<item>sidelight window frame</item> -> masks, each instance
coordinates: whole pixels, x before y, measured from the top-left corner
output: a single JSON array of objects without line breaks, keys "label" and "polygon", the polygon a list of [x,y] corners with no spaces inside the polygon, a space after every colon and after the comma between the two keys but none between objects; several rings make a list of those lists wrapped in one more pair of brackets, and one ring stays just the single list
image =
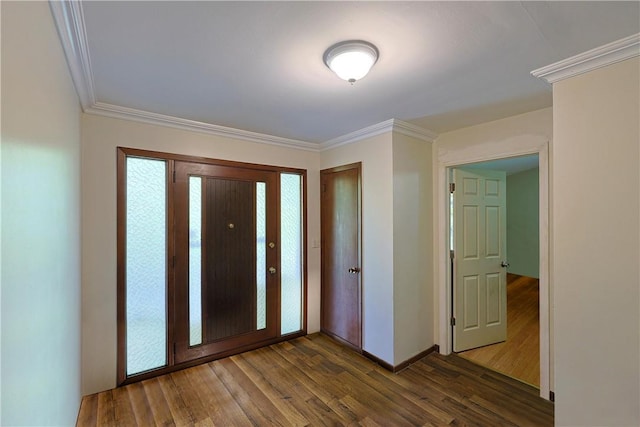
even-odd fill
[{"label": "sidelight window frame", "polygon": [[[307,332],[307,202],[307,173],[305,169],[231,161],[123,147],[117,147],[117,335],[117,385],[120,386],[200,364],[241,352],[304,336]],[[276,207],[278,222],[277,234],[281,234],[281,205],[280,182],[282,174],[295,174],[301,177],[301,201],[302,245],[301,262],[302,272],[301,329],[297,332],[282,334],[279,327],[278,335],[274,338],[244,347],[186,362],[176,363],[175,356],[175,334],[176,310],[174,298],[175,290],[175,272],[173,261],[176,251],[174,217],[174,197],[175,165],[176,161],[274,172],[278,172],[277,197]],[[126,264],[127,184],[127,158],[139,158],[166,162],[166,266],[165,270],[166,304],[166,365],[134,374],[127,374]],[[278,310],[282,309],[282,299],[279,294],[278,299],[279,305]]]}]

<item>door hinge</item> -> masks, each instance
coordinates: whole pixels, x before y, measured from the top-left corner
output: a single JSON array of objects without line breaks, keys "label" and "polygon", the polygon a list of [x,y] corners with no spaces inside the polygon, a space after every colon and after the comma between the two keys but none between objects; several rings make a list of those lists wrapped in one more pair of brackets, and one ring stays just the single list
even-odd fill
[{"label": "door hinge", "polygon": [[454,259],[455,257],[455,252],[454,250],[450,250],[450,259]]},{"label": "door hinge", "polygon": [[450,193],[454,193],[455,191],[455,183],[450,183],[449,185],[449,189]]},{"label": "door hinge", "polygon": [[176,181],[176,172],[174,169],[172,176],[173,174],[173,183],[177,182]]},{"label": "door hinge", "polygon": [[451,317],[450,322],[451,326],[455,326],[456,325],[456,321],[455,317]]},{"label": "door hinge", "polygon": [[172,268],[175,268],[176,260],[176,256],[174,256],[176,255],[172,256]]},{"label": "door hinge", "polygon": [[173,354],[175,358],[176,352],[176,344],[174,341],[173,346]]},{"label": "door hinge", "polygon": [[322,192],[326,192],[327,190],[327,186],[328,185],[324,184],[322,186]]}]

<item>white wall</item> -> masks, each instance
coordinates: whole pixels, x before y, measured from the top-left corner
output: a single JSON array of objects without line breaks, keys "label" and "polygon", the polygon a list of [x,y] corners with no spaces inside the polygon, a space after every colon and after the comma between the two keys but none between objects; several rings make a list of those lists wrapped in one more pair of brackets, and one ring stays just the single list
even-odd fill
[{"label": "white wall", "polygon": [[321,152],[321,170],[362,161],[362,258],[363,318],[363,349],[369,353],[392,365],[396,366],[434,345],[433,330],[434,307],[432,281],[433,274],[432,265],[432,201],[431,144],[396,132],[390,132]]},{"label": "white wall", "polygon": [[325,169],[358,162],[362,162],[362,267],[363,349],[390,364],[394,364],[393,261],[394,240],[393,235],[393,218],[392,135],[391,132],[321,152],[321,169]]},{"label": "white wall", "polygon": [[2,169],[2,298],[1,365],[2,411],[1,425],[74,425],[80,400],[80,109],[47,2],[2,2],[1,6],[2,56]]},{"label": "white wall", "polygon": [[555,363],[556,425],[609,426],[640,426],[640,274],[638,261],[640,257],[639,227],[640,209],[639,143],[640,139],[640,88],[639,59],[635,58],[558,82],[553,84],[554,112],[553,178],[554,182],[553,243],[555,254],[554,262],[556,338]]},{"label": "white wall", "polygon": [[[220,159],[307,169],[308,242],[319,239],[319,153],[243,141],[142,123],[84,114],[82,118],[82,239],[83,251],[82,274],[82,393],[87,394],[115,387],[116,371],[116,197],[116,147],[120,146]],[[320,249],[308,246],[308,333],[319,331],[320,269]]]},{"label": "white wall", "polygon": [[500,149],[506,143],[517,147],[523,139],[530,138],[551,140],[553,132],[553,118],[552,107],[530,112],[445,133],[439,135],[435,145],[437,160],[446,161],[460,151],[475,148],[475,159],[482,161],[486,153],[490,153]]},{"label": "white wall", "polygon": [[432,180],[432,144],[424,141],[397,133],[393,133],[393,261],[394,341],[394,365],[398,365],[432,346],[434,342],[433,328],[435,303],[433,296],[433,277],[432,234],[433,213]]}]

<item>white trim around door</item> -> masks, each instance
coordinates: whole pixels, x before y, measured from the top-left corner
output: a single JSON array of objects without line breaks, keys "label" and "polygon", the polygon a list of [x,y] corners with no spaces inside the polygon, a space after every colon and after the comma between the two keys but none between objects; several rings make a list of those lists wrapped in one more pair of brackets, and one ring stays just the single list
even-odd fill
[{"label": "white trim around door", "polygon": [[540,245],[540,308],[540,396],[546,399],[550,398],[551,368],[550,352],[551,350],[550,273],[549,220],[549,140],[541,136],[526,135],[519,138],[511,139],[493,144],[487,144],[472,146],[453,151],[444,150],[436,155],[434,160],[436,172],[435,182],[436,206],[436,220],[434,224],[435,248],[437,265],[434,271],[437,294],[438,316],[438,327],[437,334],[441,354],[450,354],[452,350],[452,329],[449,321],[452,316],[452,304],[450,287],[451,279],[449,243],[449,198],[447,168],[473,163],[534,154],[539,155],[539,223]]}]

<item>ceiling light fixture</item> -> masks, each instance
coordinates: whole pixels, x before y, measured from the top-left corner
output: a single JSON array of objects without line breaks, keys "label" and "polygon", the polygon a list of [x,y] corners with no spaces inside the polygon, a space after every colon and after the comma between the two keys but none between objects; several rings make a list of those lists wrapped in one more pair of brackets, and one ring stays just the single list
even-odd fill
[{"label": "ceiling light fixture", "polygon": [[323,57],[325,64],[342,79],[352,83],[366,76],[370,69],[377,61],[379,53],[377,47],[368,42],[359,40],[348,40],[333,45],[326,50]]}]

